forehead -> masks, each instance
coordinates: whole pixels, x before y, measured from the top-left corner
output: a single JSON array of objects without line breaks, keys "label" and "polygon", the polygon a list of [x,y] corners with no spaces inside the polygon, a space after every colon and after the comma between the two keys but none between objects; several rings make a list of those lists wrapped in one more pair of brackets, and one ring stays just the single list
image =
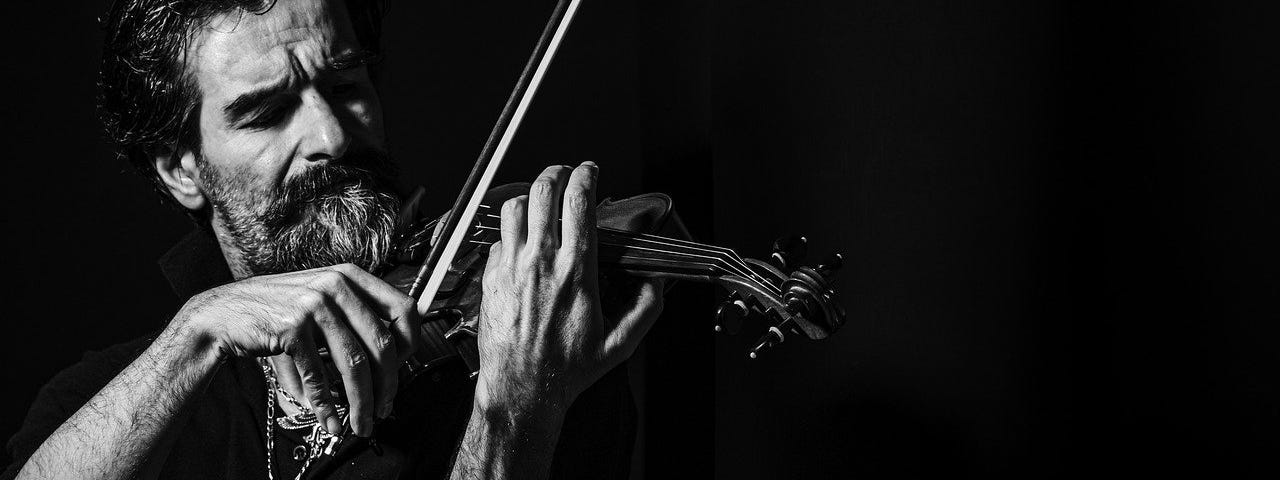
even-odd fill
[{"label": "forehead", "polygon": [[328,59],[340,54],[357,50],[358,46],[344,6],[339,0],[279,0],[270,10],[262,14],[232,12],[215,17],[195,35],[191,53],[193,72],[205,95],[228,91],[238,91],[274,82],[298,69],[308,73],[322,67]]}]

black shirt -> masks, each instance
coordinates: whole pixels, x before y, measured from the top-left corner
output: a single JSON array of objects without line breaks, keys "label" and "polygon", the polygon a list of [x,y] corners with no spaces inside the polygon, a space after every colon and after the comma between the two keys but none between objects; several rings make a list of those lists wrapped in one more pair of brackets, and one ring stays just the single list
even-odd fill
[{"label": "black shirt", "polygon": [[[455,355],[431,362],[411,379],[402,379],[392,416],[379,424],[374,434],[376,445],[348,434],[332,456],[322,456],[307,469],[306,478],[445,478],[469,417],[474,384],[463,361]],[[162,469],[161,478],[267,478],[266,444],[267,389],[261,369],[255,359],[233,359],[220,366],[207,388],[193,400],[188,417],[178,428],[175,442]],[[568,412],[553,462],[553,478],[625,478],[628,474],[636,423],[635,408],[624,366],[614,370],[581,395]],[[0,480],[12,479],[45,439],[148,347],[154,335],[85,354],[81,362],[57,374],[41,389],[20,430],[8,441],[7,449],[14,462],[0,476]],[[161,268],[181,299],[232,280],[214,237],[198,230],[187,236],[160,260]],[[307,429],[291,430],[274,425],[274,478],[291,479],[301,470]]]}]

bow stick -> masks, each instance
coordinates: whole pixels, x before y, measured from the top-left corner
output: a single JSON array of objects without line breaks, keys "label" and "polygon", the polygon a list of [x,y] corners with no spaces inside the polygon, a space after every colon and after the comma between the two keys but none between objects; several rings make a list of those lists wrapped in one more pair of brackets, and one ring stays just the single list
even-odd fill
[{"label": "bow stick", "polygon": [[[446,216],[444,227],[430,249],[426,260],[417,273],[408,294],[416,300],[419,314],[424,315],[428,312],[452,262],[467,235],[481,201],[488,190],[515,134],[580,4],[580,0],[559,0],[495,125],[452,208]],[[449,241],[441,243],[438,239],[447,237]]]}]

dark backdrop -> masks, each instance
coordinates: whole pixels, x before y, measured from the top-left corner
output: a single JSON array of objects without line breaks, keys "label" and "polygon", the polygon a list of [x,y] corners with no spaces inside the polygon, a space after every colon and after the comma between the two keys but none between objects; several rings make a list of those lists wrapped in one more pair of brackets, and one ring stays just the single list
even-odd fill
[{"label": "dark backdrop", "polygon": [[[825,343],[789,341],[757,362],[744,359],[750,337],[713,338],[709,314],[721,292],[695,286],[678,290],[633,365],[645,414],[636,472],[656,479],[678,474],[731,478],[885,476],[1211,473],[1275,478],[1280,440],[1276,292],[1277,125],[1275,9],[1164,2],[723,1],[661,2],[588,0],[504,168],[503,180],[527,180],[547,164],[597,160],[607,192],[619,196],[653,190],[669,192],[696,236],[760,257],[780,233],[806,233],[816,254],[843,251],[848,262],[836,285],[850,315],[847,327]],[[101,144],[92,106],[100,33],[94,22],[103,2],[21,2],[7,11],[4,125],[8,157],[3,190],[6,281],[1,435],[13,433],[40,383],[83,353],[158,329],[177,307],[153,262],[187,227]],[[543,1],[391,2],[384,95],[393,150],[410,178],[431,188],[430,199],[443,209],[479,148],[552,2]]]}]

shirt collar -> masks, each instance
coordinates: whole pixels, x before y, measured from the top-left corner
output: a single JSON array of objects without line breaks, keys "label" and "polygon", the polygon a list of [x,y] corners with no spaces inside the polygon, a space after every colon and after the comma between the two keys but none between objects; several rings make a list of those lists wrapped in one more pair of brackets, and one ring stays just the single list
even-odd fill
[{"label": "shirt collar", "polygon": [[233,278],[216,238],[208,229],[196,228],[190,232],[159,259],[158,263],[164,275],[169,282],[173,290],[183,302],[200,292],[231,282]]}]

